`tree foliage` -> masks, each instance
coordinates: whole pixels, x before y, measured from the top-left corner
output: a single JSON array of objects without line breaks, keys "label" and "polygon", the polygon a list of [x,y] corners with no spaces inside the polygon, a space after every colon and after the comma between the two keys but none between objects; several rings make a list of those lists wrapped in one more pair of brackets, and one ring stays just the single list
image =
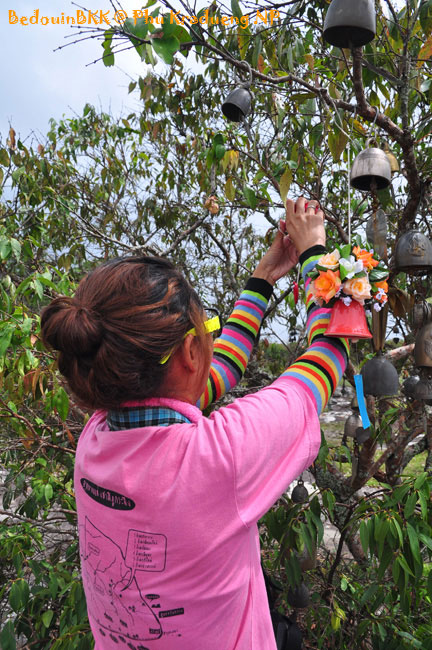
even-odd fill
[{"label": "tree foliage", "polygon": [[[88,415],[80,411],[57,373],[53,357],[43,349],[39,337],[39,311],[54,295],[71,294],[83,273],[105,258],[132,253],[167,255],[183,269],[209,306],[217,306],[226,317],[244,282],[270,240],[287,196],[304,195],[318,199],[327,211],[329,244],[348,241],[348,174],[354,158],[373,135],[392,160],[392,188],[376,193],[350,192],[351,232],[363,235],[369,216],[380,208],[386,213],[388,258],[391,262],[397,237],[413,224],[428,235],[431,204],[432,1],[377,2],[377,36],[371,44],[349,51],[330,47],[321,39],[327,1],[277,4],[215,2],[199,11],[183,2],[175,8],[163,0],[115,28],[85,30],[84,36],[100,37],[103,64],[112,65],[125,45],[135,48],[147,71],[128,88],[140,100],[140,109],[117,120],[86,105],[82,115],[53,121],[45,142],[27,144],[12,131],[0,147],[0,249],[1,271],[0,378],[1,453],[4,481],[0,526],[1,648],[92,648],[79,573],[72,475],[77,438]],[[265,565],[282,583],[281,607],[289,607],[289,589],[307,580],[314,602],[302,619],[308,647],[432,648],[430,617],[432,595],[431,422],[429,407],[401,396],[368,402],[372,436],[360,445],[345,437],[336,449],[324,440],[313,472],[317,488],[307,504],[295,504],[286,494],[263,520],[261,528]],[[261,340],[237,396],[269,382],[304,347],[304,313],[292,294],[294,273],[278,288],[266,314],[263,332],[274,341]],[[429,296],[429,280],[391,272],[391,309],[386,354],[393,359],[403,380],[412,370],[413,334],[409,319],[410,295]],[[249,82],[254,104],[246,125],[229,122],[221,115],[221,103],[236,84]],[[372,353],[367,343],[354,344],[347,382]],[[331,523],[341,532],[335,552],[323,549],[324,525]],[[399,328],[400,349],[395,349],[393,328]],[[414,458],[418,470],[414,476],[406,469]],[[234,17],[223,26],[222,16]]]}]

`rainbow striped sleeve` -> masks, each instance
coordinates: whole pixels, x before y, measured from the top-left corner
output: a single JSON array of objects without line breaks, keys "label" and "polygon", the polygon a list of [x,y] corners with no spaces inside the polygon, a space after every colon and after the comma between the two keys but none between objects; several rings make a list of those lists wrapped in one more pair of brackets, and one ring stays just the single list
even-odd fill
[{"label": "rainbow striped sleeve", "polygon": [[326,406],[345,370],[348,358],[349,349],[347,339],[326,337],[325,334],[330,317],[331,309],[319,306],[314,303],[311,288],[311,280],[307,275],[314,267],[318,259],[326,252],[324,247],[316,246],[303,253],[300,258],[302,274],[305,281],[307,316],[307,333],[309,348],[281,375],[291,377],[302,384],[312,396],[316,403],[319,414]]},{"label": "rainbow striped sleeve", "polygon": [[264,280],[250,277],[244,290],[235,304],[234,309],[219,337],[214,343],[214,353],[206,388],[196,404],[202,410],[218,399],[237,384],[243,376],[269,300],[273,291],[272,286]]}]

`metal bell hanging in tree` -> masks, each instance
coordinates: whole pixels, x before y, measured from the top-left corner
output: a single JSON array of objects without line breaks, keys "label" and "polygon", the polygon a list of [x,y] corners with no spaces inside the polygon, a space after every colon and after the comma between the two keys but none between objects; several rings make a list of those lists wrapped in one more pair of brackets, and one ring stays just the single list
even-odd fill
[{"label": "metal bell hanging in tree", "polygon": [[354,46],[361,46],[366,44],[373,40],[376,32],[376,17],[374,0],[332,0],[325,18],[323,36],[326,41],[331,44],[341,48],[350,48]]},{"label": "metal bell hanging in tree", "polygon": [[229,94],[222,105],[222,112],[228,120],[235,122],[242,122],[250,111],[252,98],[251,94],[247,88],[243,86],[236,88],[232,91]]},{"label": "metal bell hanging in tree", "polygon": [[395,273],[404,272],[413,275],[422,275],[432,271],[432,245],[428,237],[419,231],[411,230],[402,235],[396,243],[394,258]]},{"label": "metal bell hanging in tree", "polygon": [[247,62],[244,62],[248,69],[249,73],[249,80],[231,91],[222,105],[222,112],[228,120],[235,122],[243,122],[246,116],[249,114],[251,107],[252,96],[249,90],[252,80],[252,70],[250,66]]},{"label": "metal bell hanging in tree", "polygon": [[362,422],[360,414],[357,412],[350,415],[345,422],[344,429],[344,435],[348,437],[355,438],[357,429],[362,427]]},{"label": "metal bell hanging in tree", "polygon": [[412,329],[419,329],[432,320],[432,305],[424,300],[420,296],[420,301],[416,295],[416,301],[410,311],[409,316],[409,321]]},{"label": "metal bell hanging in tree", "polygon": [[417,375],[412,375],[405,380],[402,386],[402,391],[405,396],[412,399],[415,397],[415,393],[414,393],[416,385],[417,385],[421,378]]},{"label": "metal bell hanging in tree", "polygon": [[302,479],[300,477],[297,484],[292,491],[291,498],[294,503],[307,503],[309,496],[309,494],[306,488]]},{"label": "metal bell hanging in tree", "polygon": [[415,365],[420,368],[425,367],[432,368],[432,323],[428,323],[420,329],[416,337],[414,351]]},{"label": "metal bell hanging in tree", "polygon": [[366,142],[366,148],[358,154],[353,163],[350,174],[350,185],[356,189],[363,191],[372,191],[381,190],[387,188],[391,182],[391,166],[388,158],[384,151],[377,147],[369,147],[370,142],[377,142],[372,138],[368,138]]},{"label": "metal bell hanging in tree", "polygon": [[393,396],[397,394],[399,389],[399,382],[398,373],[392,363],[379,354],[366,362],[362,368],[361,373],[363,380],[365,394],[376,396]]},{"label": "metal bell hanging in tree", "polygon": [[428,403],[432,398],[432,369],[424,367],[420,369],[420,379],[414,387],[413,392],[413,398],[417,400],[422,400]]}]

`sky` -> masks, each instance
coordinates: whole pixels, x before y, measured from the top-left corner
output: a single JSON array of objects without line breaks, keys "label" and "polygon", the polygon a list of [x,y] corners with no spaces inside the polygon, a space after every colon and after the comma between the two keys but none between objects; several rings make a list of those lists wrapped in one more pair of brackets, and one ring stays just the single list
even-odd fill
[{"label": "sky", "polygon": [[[49,120],[82,113],[83,106],[88,102],[115,115],[122,113],[126,114],[139,106],[138,95],[128,95],[128,86],[131,80],[145,74],[146,69],[134,49],[117,55],[115,67],[108,68],[100,61],[93,65],[89,65],[102,54],[101,41],[90,40],[55,51],[59,47],[75,39],[70,37],[78,31],[66,25],[41,25],[42,17],[74,17],[79,7],[68,0],[1,0],[0,17],[0,37],[2,45],[3,57],[0,67],[0,82],[3,93],[0,105],[0,139],[4,144],[11,124],[23,141],[30,139],[42,140],[49,129]],[[93,11],[109,12],[108,19],[113,22],[114,12],[109,0],[76,0],[80,4]],[[139,0],[123,0],[122,5],[129,15],[144,4]],[[39,24],[12,23],[17,19],[30,19],[39,8]]]}]

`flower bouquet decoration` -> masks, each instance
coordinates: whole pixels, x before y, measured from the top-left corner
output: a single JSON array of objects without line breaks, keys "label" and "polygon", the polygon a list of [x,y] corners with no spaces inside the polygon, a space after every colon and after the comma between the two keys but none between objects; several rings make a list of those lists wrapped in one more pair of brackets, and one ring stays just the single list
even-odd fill
[{"label": "flower bouquet decoration", "polygon": [[366,321],[365,308],[380,311],[387,301],[388,286],[387,281],[389,273],[387,268],[368,244],[362,244],[361,239],[357,236],[353,244],[348,244],[344,246],[337,246],[333,252],[323,255],[317,262],[315,268],[309,274],[312,280],[311,288],[315,302],[321,306],[333,307],[326,336],[357,338],[372,338]]}]

